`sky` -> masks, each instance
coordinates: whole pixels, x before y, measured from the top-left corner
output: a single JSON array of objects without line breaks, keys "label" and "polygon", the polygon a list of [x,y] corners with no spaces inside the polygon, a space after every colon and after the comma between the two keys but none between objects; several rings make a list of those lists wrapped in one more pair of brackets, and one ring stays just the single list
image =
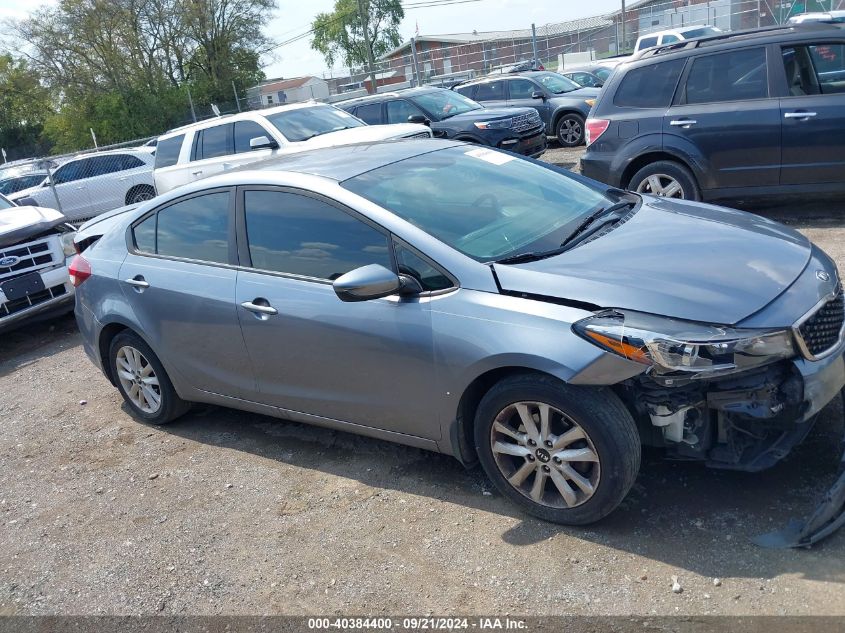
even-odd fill
[{"label": "sky", "polygon": [[[533,21],[537,26],[611,12],[620,8],[621,0],[485,0],[441,7],[419,8],[406,11],[406,16],[399,29],[403,39],[409,39],[418,28],[421,35],[529,28]],[[284,41],[307,31],[316,13],[332,11],[334,0],[277,0],[278,8],[273,19],[268,23],[265,33],[274,41]],[[310,39],[306,38],[281,48],[263,60],[267,77],[293,77],[314,74],[320,76],[327,71],[327,65],[320,54],[310,48]],[[45,2],[41,0],[0,0],[0,20],[9,17],[23,17]],[[344,74],[343,68],[336,68],[335,74]]]}]

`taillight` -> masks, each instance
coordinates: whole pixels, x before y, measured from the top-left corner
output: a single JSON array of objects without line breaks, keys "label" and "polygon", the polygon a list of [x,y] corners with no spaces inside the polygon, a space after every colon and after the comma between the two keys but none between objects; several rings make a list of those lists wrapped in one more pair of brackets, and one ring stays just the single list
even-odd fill
[{"label": "taillight", "polygon": [[586,121],[586,128],[585,141],[587,146],[588,146],[597,140],[607,129],[610,122],[609,120],[588,118]]},{"label": "taillight", "polygon": [[89,262],[81,255],[76,255],[73,259],[68,267],[69,278],[74,287],[78,287],[91,276],[92,270]]}]

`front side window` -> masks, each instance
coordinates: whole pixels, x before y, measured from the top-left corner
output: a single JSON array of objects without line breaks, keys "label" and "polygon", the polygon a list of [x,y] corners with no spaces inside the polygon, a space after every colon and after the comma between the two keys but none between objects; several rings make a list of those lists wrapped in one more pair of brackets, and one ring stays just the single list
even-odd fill
[{"label": "front side window", "polygon": [[250,256],[253,268],[321,279],[333,280],[350,271],[369,264],[379,264],[389,269],[393,268],[386,234],[347,213],[322,201],[296,194],[276,191],[255,190],[244,192],[244,212]]},{"label": "front side window", "polygon": [[75,181],[89,177],[90,173],[89,168],[89,158],[68,163],[57,169],[53,176],[54,183],[57,185]]},{"label": "front side window", "polygon": [[262,126],[256,122],[247,120],[243,121],[236,121],[234,125],[234,143],[235,153],[243,153],[252,151],[250,141],[254,138],[264,136],[272,140],[272,138]]},{"label": "front side window", "polygon": [[410,116],[426,116],[419,108],[409,101],[403,99],[387,102],[387,123],[391,124],[396,123],[407,123]]},{"label": "front side window", "polygon": [[520,253],[552,250],[557,248],[587,214],[611,203],[601,189],[590,187],[560,172],[500,151],[484,148],[452,147],[402,160],[346,180],[342,186],[390,211],[457,250],[479,261],[490,261]]},{"label": "front side window", "polygon": [[474,85],[468,85],[466,86],[456,87],[454,90],[466,97],[471,99],[476,86]]},{"label": "front side window", "polygon": [[156,147],[155,164],[155,168],[159,169],[177,164],[183,142],[185,137],[183,133],[182,134],[162,140],[159,140]]},{"label": "front side window", "polygon": [[653,47],[657,45],[658,38],[655,36],[653,37],[644,37],[640,42],[639,49],[641,50],[646,48]]},{"label": "front side window", "polygon": [[614,104],[623,107],[648,108],[667,108],[671,103],[680,75],[685,63],[684,59],[670,60],[633,69],[626,73],[614,97]]},{"label": "front side window", "polygon": [[534,92],[540,89],[530,81],[525,79],[515,79],[509,80],[508,84],[510,99],[531,99]]},{"label": "front side window", "polygon": [[135,226],[133,230],[136,247],[143,252],[215,263],[229,263],[229,207],[230,193],[222,191],[197,196],[179,201],[164,208]]},{"label": "front side window", "polygon": [[356,116],[368,124],[378,124],[382,123],[381,118],[381,109],[382,105],[379,101],[378,103],[371,103],[359,105],[356,111]]},{"label": "front side window", "polygon": [[492,100],[505,100],[504,85],[504,81],[500,80],[501,81],[492,81],[480,84],[478,84],[475,99],[482,102]]},{"label": "front side window", "polygon": [[725,102],[764,98],[768,96],[768,85],[765,48],[760,47],[698,57],[694,59],[686,83],[686,104]]},{"label": "front side window", "polygon": [[292,142],[304,141],[317,136],[350,128],[363,126],[365,124],[348,113],[335,107],[325,106],[304,107],[287,110],[267,116],[270,123],[276,127],[286,139]]}]

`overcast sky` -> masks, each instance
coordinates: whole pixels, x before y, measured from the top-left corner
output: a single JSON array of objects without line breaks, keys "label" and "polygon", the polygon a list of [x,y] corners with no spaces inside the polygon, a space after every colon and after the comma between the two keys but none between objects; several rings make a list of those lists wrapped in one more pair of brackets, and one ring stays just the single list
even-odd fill
[{"label": "overcast sky", "polygon": [[[399,30],[405,40],[413,35],[418,26],[421,35],[528,28],[533,21],[537,26],[610,12],[619,8],[622,0],[594,0],[587,2],[580,0],[481,0],[477,2],[440,7],[408,10]],[[277,0],[279,7],[274,18],[268,25],[266,32],[274,41],[283,41],[308,31],[315,14],[332,10],[335,0]],[[267,77],[291,77],[309,74],[320,74],[327,69],[321,56],[310,48],[310,39],[306,38],[277,50],[273,58],[264,59]],[[44,2],[42,0],[0,0],[0,17],[22,17]]]}]

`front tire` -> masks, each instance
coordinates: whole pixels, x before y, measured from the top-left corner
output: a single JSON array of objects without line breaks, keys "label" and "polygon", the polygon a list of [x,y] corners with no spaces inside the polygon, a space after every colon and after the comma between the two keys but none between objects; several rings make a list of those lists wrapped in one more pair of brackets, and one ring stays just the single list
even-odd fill
[{"label": "front tire", "polygon": [[608,389],[570,386],[549,376],[524,374],[501,380],[485,395],[478,407],[474,427],[475,445],[482,467],[500,492],[534,516],[555,523],[578,525],[593,523],[608,515],[620,504],[634,483],[640,466],[641,450],[640,440],[634,420],[617,396]]},{"label": "front tire", "polygon": [[581,116],[573,113],[563,115],[557,123],[556,128],[556,136],[561,146],[566,147],[574,147],[585,143],[584,120]]},{"label": "front tire", "polygon": [[160,361],[150,347],[137,335],[127,330],[117,335],[110,344],[109,358],[112,375],[119,390],[134,417],[143,422],[158,425],[169,423],[187,412],[190,405],[177,395],[169,378]]}]

